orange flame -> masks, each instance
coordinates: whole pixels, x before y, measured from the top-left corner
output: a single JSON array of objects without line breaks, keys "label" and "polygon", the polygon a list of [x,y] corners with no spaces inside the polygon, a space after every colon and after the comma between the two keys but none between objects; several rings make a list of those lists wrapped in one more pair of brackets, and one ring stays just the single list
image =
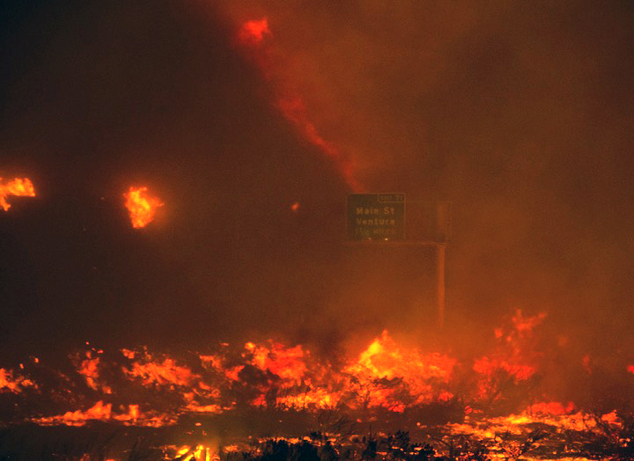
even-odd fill
[{"label": "orange flame", "polygon": [[96,382],[99,376],[98,371],[99,357],[93,358],[91,353],[87,351],[86,355],[86,359],[81,361],[81,364],[78,372],[84,376],[85,376],[88,385],[93,389],[97,389],[97,385]]},{"label": "orange flame", "polygon": [[[74,361],[75,370],[91,389],[85,399],[71,401],[73,406],[82,401],[82,409],[54,415],[28,419],[42,425],[83,425],[92,419],[138,426],[163,426],[179,422],[181,417],[196,417],[223,413],[248,407],[315,412],[323,410],[351,411],[372,416],[386,411],[400,413],[428,404],[441,404],[462,413],[461,402],[470,404],[464,407],[464,425],[449,425],[453,433],[468,433],[491,440],[501,430],[514,434],[524,433],[529,424],[540,423],[572,430],[591,430],[599,424],[622,425],[617,413],[606,414],[599,423],[573,404],[556,401],[547,393],[532,394],[511,409],[514,413],[504,417],[494,418],[485,416],[484,410],[496,402],[505,402],[514,390],[523,391],[536,382],[532,377],[544,372],[538,361],[540,354],[532,348],[535,328],[545,315],[525,316],[518,311],[496,334],[498,345],[492,355],[478,358],[469,366],[448,355],[437,353],[425,353],[397,342],[385,331],[356,356],[340,358],[334,363],[316,358],[303,345],[287,346],[277,341],[249,342],[237,351],[224,344],[215,353],[203,355],[192,353],[174,358],[164,354],[150,354],[146,348],[120,350],[122,362],[110,363],[110,355],[102,355],[102,350],[96,349],[68,356]],[[40,386],[10,370],[0,369],[0,393],[29,395],[40,392]],[[61,372],[58,377],[65,382],[75,381]],[[130,395],[151,400],[129,402]],[[41,366],[34,358],[29,366]],[[630,373],[634,365],[625,365]],[[155,405],[166,402],[162,408]]]},{"label": "orange flame", "polygon": [[263,40],[265,35],[270,35],[271,33],[268,27],[268,21],[266,17],[260,20],[250,20],[243,24],[238,37],[241,43],[246,44],[253,45],[261,43]]},{"label": "orange flame", "polygon": [[[147,386],[157,385],[178,386],[191,386],[193,381],[196,377],[188,367],[177,365],[173,359],[166,358],[161,361],[154,359],[151,354],[146,353],[139,361],[134,362],[131,370],[126,370],[126,374],[131,377],[139,379]],[[135,354],[130,351],[125,350],[124,354],[128,357],[135,357]]]},{"label": "orange flame", "polygon": [[100,354],[104,352],[102,351],[90,350],[85,352],[85,355],[79,354],[70,357],[75,363],[75,365],[78,373],[84,377],[88,386],[94,390],[100,390],[106,394],[111,394],[112,390],[110,386],[100,382],[100,356],[94,356],[93,353]]},{"label": "orange flame", "polygon": [[219,460],[220,458],[217,448],[207,447],[202,445],[190,446],[192,447],[186,445],[176,451],[176,455],[177,459],[184,461],[204,461]]},{"label": "orange flame", "polygon": [[[360,395],[364,395],[365,403],[368,407],[384,407],[393,411],[402,412],[407,404],[413,405],[431,401],[435,399],[445,401],[450,399],[454,396],[442,387],[448,383],[457,360],[439,353],[423,354],[416,349],[404,350],[399,347],[385,330],[379,338],[375,339],[366,350],[362,352],[356,363],[347,367],[344,371],[353,377],[351,385]],[[434,389],[432,382],[437,385],[438,389]]]},{"label": "orange flame", "polygon": [[21,392],[24,388],[29,387],[34,387],[35,385],[32,381],[18,375],[15,375],[13,371],[0,368],[0,392],[6,390],[13,393],[17,393]]},{"label": "orange flame", "polygon": [[256,345],[252,343],[247,343],[244,347],[253,354],[253,365],[263,370],[267,370],[285,380],[291,381],[299,384],[302,380],[307,370],[306,364],[303,360],[305,353],[300,345],[293,348],[287,348],[278,343],[273,343],[270,348]]},{"label": "orange flame", "polygon": [[134,228],[141,228],[152,222],[157,208],[164,205],[164,203],[156,197],[150,196],[147,192],[147,187],[139,187],[141,188],[130,187],[129,192],[123,195],[126,199],[125,205],[129,212],[131,221]]},{"label": "orange flame", "polygon": [[110,402],[106,404],[101,400],[85,411],[79,410],[73,411],[69,411],[61,415],[52,416],[33,419],[33,421],[41,425],[47,426],[54,425],[79,426],[84,426],[90,421],[117,421],[126,425],[133,425],[140,424],[150,427],[159,427],[173,422],[168,418],[161,415],[152,417],[141,414],[139,409],[139,405],[132,404],[127,406],[127,411],[122,413],[114,413]]},{"label": "orange flame", "polygon": [[70,426],[80,426],[85,425],[88,420],[107,420],[111,419],[112,409],[112,404],[104,404],[103,401],[98,401],[94,406],[84,411],[78,410],[73,412],[69,411],[60,416],[44,417],[36,420],[39,424],[46,425],[51,425],[62,424]]},{"label": "orange flame", "polygon": [[527,411],[531,414],[552,415],[561,415],[570,414],[574,412],[575,408],[573,402],[568,402],[566,405],[561,402],[556,402],[552,401],[550,402],[539,402],[531,405]]},{"label": "orange flame", "polygon": [[16,178],[5,183],[1,177],[0,180],[0,205],[6,212],[11,206],[7,201],[7,196],[28,196],[32,197],[35,196],[35,191],[32,182],[27,178]]},{"label": "orange flame", "polygon": [[496,350],[489,356],[485,356],[475,360],[472,369],[483,377],[479,382],[479,398],[496,395],[496,387],[501,376],[506,375],[516,384],[530,379],[538,372],[537,363],[540,356],[534,351],[533,336],[533,331],[546,317],[546,313],[540,313],[533,316],[525,316],[521,310],[517,309],[511,319],[511,323],[504,328],[498,328],[494,330],[497,341]]}]

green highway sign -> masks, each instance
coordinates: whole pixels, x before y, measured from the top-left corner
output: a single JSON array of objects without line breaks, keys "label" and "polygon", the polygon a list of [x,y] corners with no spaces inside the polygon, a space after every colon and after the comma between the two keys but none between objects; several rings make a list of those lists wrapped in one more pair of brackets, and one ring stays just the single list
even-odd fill
[{"label": "green highway sign", "polygon": [[352,194],[348,196],[347,205],[347,235],[350,240],[403,240],[405,236],[405,194],[392,193],[390,194]]}]

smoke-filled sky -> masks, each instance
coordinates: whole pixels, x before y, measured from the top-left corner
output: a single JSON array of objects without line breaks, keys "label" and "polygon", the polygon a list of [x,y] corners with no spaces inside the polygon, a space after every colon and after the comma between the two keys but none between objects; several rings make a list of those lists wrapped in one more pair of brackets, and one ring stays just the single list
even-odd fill
[{"label": "smoke-filled sky", "polygon": [[[478,329],[488,334],[503,315],[517,307],[529,312],[547,311],[551,322],[590,343],[621,342],[633,325],[634,156],[634,9],[629,1],[492,2],[388,1],[208,1],[178,0],[21,2],[3,1],[0,29],[0,177],[32,177],[39,197],[21,200],[1,218],[1,278],[7,343],[51,336],[51,341],[119,338],[168,343],[171,337],[200,343],[233,335],[289,334],[296,340],[334,341],[351,332],[401,327],[419,333],[435,329],[434,254],[431,248],[359,248],[345,244],[345,199],[354,188],[368,192],[404,192],[412,204],[439,200],[452,202],[453,234],[447,249],[447,329],[460,335]],[[155,223],[139,232],[131,229],[118,202],[131,184],[147,185],[166,202]],[[269,27],[259,44],[246,45],[238,40],[243,23],[266,18]],[[284,112],[280,99],[301,101],[301,126]],[[308,122],[328,149],[305,136]]]}]

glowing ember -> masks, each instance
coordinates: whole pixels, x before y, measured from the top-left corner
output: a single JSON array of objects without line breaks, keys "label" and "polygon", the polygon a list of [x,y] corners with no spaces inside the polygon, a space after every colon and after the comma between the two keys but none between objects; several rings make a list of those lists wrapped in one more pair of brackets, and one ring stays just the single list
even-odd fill
[{"label": "glowing ember", "polygon": [[139,187],[141,188],[130,187],[129,192],[123,195],[126,199],[125,205],[129,212],[131,221],[134,228],[141,228],[152,222],[157,208],[165,205],[156,197],[150,196],[147,191],[147,187]]},{"label": "glowing ember", "polygon": [[268,21],[266,17],[260,20],[251,20],[244,23],[239,33],[239,39],[241,43],[253,45],[261,43],[265,35],[270,35],[271,33],[268,27]]},{"label": "glowing ember", "polygon": [[17,178],[12,180],[6,181],[0,178],[0,205],[6,212],[11,206],[7,201],[7,196],[28,196],[32,197],[35,196],[35,191],[32,182],[27,178]]}]

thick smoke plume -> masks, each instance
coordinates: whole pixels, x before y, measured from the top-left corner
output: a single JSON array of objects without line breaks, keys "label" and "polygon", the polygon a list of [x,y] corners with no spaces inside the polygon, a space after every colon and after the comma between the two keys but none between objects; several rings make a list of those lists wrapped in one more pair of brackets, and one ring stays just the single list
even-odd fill
[{"label": "thick smoke plume", "polygon": [[[451,201],[454,225],[447,258],[448,307],[445,337],[462,349],[489,335],[496,321],[514,308],[547,313],[553,341],[575,351],[587,348],[605,355],[624,349],[632,324],[632,199],[633,15],[628,2],[400,2],[250,2],[146,1],[72,2],[5,3],[3,7],[0,101],[0,177],[31,177],[39,192],[34,202],[18,201],[0,219],[3,347],[6,351],[86,340],[195,345],[231,337],[283,336],[329,346],[354,333],[372,337],[387,327],[431,345],[435,329],[434,254],[431,248],[353,247],[345,244],[345,198],[352,188],[339,163],[304,136],[277,105],[281,89],[302,98],[302,115],[341,156],[365,191],[405,193],[413,211],[419,202]],[[147,186],[165,202],[151,225],[139,232],[130,227],[121,196],[134,184]],[[238,42],[243,23],[266,18],[270,32],[266,73]]]}]

